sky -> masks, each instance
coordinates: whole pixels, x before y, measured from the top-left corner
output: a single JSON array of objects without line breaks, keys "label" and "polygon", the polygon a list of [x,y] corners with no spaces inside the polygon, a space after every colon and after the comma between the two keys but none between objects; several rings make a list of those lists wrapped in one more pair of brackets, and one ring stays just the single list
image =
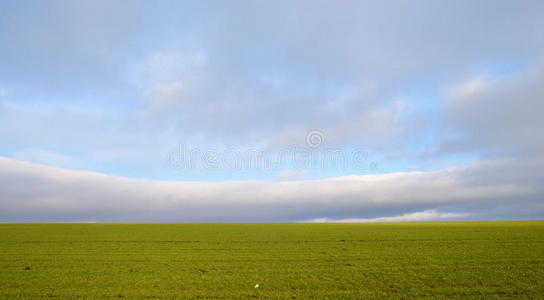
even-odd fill
[{"label": "sky", "polygon": [[511,1],[401,1],[159,1],[17,1],[0,1],[0,222],[358,222],[516,220],[544,220],[544,117],[544,1]]}]

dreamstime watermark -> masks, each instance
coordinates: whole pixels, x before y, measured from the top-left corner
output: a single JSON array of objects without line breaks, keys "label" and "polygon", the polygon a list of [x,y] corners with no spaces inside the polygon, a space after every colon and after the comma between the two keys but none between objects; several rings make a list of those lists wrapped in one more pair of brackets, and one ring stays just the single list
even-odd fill
[{"label": "dreamstime watermark", "polygon": [[292,145],[276,150],[270,150],[255,148],[246,149],[230,148],[220,150],[213,148],[190,148],[182,143],[168,153],[167,162],[169,168],[176,170],[195,170],[200,169],[213,171],[218,170],[266,170],[301,169],[335,170],[348,169],[375,169],[377,164],[368,161],[368,153],[365,149],[359,148],[347,150],[323,147],[325,136],[322,131],[310,131],[306,137],[306,146]]},{"label": "dreamstime watermark", "polygon": [[325,139],[323,132],[319,131],[312,131],[308,133],[306,137],[306,143],[309,147],[314,148],[316,148],[320,146],[324,143]]}]

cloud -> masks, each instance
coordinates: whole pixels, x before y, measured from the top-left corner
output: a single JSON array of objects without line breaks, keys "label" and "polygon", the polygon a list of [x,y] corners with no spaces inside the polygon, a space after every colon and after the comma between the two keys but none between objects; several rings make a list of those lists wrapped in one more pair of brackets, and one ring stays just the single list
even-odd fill
[{"label": "cloud", "polygon": [[[470,154],[483,159],[470,165],[432,171],[343,177],[301,181],[303,174],[286,171],[277,175],[280,182],[244,181],[218,182],[163,182],[131,179],[95,173],[57,169],[6,159],[0,159],[0,217],[4,220],[274,221],[374,219],[424,212],[471,214],[466,218],[541,218],[541,159],[544,149],[543,120],[544,74],[541,63],[544,51],[544,1],[486,1],[416,2],[403,0],[392,2],[300,0],[260,2],[167,1],[116,3],[109,1],[0,2],[0,28],[0,155],[62,167],[78,167],[129,176],[161,178],[171,173],[164,161],[170,148],[182,144],[192,149],[261,149],[274,151],[294,144],[303,146],[310,131],[324,133],[323,149],[365,148],[386,169],[401,170],[403,165],[429,165],[433,163],[409,156],[431,148],[450,167],[449,156]],[[229,179],[239,175],[232,173],[217,175],[178,172],[175,176],[205,180]],[[524,70],[497,75],[496,67],[524,64]],[[240,172],[240,177],[271,178],[274,174]],[[348,168],[332,172],[334,177],[344,174]]]},{"label": "cloud", "polygon": [[441,151],[450,152],[477,152],[487,155],[494,155],[514,157],[541,156],[544,150],[544,136],[539,132],[539,128],[544,128],[544,118],[540,115],[544,108],[544,69],[541,65],[536,67],[501,78],[484,80],[480,77],[475,78],[453,90],[446,104],[446,116],[445,121],[448,133],[442,142]]},{"label": "cloud", "polygon": [[135,81],[142,85],[148,99],[146,108],[143,112],[152,122],[172,125],[176,132],[203,136],[210,140],[217,140],[229,142],[236,141],[245,144],[267,144],[273,147],[290,145],[303,139],[306,133],[312,130],[331,131],[330,145],[340,145],[351,142],[357,138],[368,143],[387,140],[400,131],[400,124],[402,109],[401,101],[391,101],[392,103],[381,103],[376,99],[375,91],[361,83],[340,88],[329,97],[324,98],[322,86],[301,86],[293,82],[267,74],[253,74],[237,73],[236,69],[223,69],[201,53],[182,53],[175,54],[153,53],[139,70],[141,79]]},{"label": "cloud", "polygon": [[328,223],[332,222],[337,223],[363,223],[386,222],[418,222],[439,221],[443,221],[462,220],[470,216],[470,214],[462,213],[441,213],[434,210],[427,210],[419,212],[408,213],[398,216],[387,217],[369,218],[360,218],[342,219],[334,220],[325,218],[312,220],[311,222],[320,223]]},{"label": "cloud", "polygon": [[469,213],[473,216],[484,219],[525,219],[542,218],[544,212],[538,202],[544,194],[544,189],[541,184],[543,175],[539,175],[544,162],[533,161],[522,164],[510,161],[479,163],[468,166],[429,172],[410,172],[375,175],[349,176],[318,180],[279,182],[247,181],[205,182],[163,182],[110,176],[97,173],[53,168],[4,158],[0,158],[0,221],[119,221],[142,222],[152,221],[163,222],[272,222],[301,221],[325,218],[329,220],[356,219],[373,219],[419,211],[433,210],[454,213]]},{"label": "cloud", "polygon": [[[36,105],[36,110],[5,110],[0,102],[0,138],[14,147],[95,152],[117,151],[119,143],[124,148],[145,148],[147,144],[170,146],[181,141],[201,138],[208,144],[283,146],[303,141],[307,131],[320,130],[327,134],[328,146],[350,146],[357,143],[381,153],[407,148],[405,139],[417,135],[411,111],[419,109],[417,101],[403,95],[407,86],[415,85],[423,90],[442,86],[473,73],[475,68],[539,58],[544,51],[543,20],[539,13],[543,8],[542,1],[496,2],[491,10],[485,3],[476,1],[457,1],[452,4],[402,1],[392,4],[388,2],[347,1],[332,4],[325,1],[279,1],[249,5],[243,1],[235,1],[228,4],[204,1],[198,3],[157,1],[152,4],[137,1],[121,4],[104,1],[58,1],[54,3],[31,2],[24,5],[16,2],[2,2],[0,10],[11,12],[0,22],[0,82],[9,89],[9,100],[21,107],[29,103]],[[98,107],[98,113],[88,116],[61,109],[47,109],[50,102],[62,107]],[[468,149],[468,143],[452,140],[447,148]],[[141,151],[140,161],[163,154],[151,151]]]},{"label": "cloud", "polygon": [[463,101],[463,100],[471,97],[480,92],[485,88],[489,81],[484,78],[485,77],[480,76],[472,79],[457,86],[452,89],[449,95],[450,99],[456,99],[452,101]]}]

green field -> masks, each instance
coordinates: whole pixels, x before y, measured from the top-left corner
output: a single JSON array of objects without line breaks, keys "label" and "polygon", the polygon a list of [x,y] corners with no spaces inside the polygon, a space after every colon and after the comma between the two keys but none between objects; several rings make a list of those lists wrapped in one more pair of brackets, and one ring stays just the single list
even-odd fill
[{"label": "green field", "polygon": [[417,298],[544,298],[544,222],[461,222],[453,223],[337,224],[0,224],[0,298],[5,299],[23,298],[100,299],[320,299]]}]

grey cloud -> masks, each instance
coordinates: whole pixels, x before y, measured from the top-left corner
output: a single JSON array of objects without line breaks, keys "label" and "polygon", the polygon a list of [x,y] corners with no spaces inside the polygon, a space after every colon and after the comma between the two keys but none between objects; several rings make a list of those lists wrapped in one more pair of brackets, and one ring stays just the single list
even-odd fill
[{"label": "grey cloud", "polygon": [[[0,221],[165,221],[188,222],[259,222],[302,221],[323,218],[329,219],[374,218],[394,216],[429,210],[434,210],[446,213],[469,214],[476,218],[491,219],[495,218],[520,219],[541,218],[544,213],[540,200],[544,193],[541,175],[532,172],[544,166],[542,161],[528,161],[523,164],[507,160],[496,163],[478,163],[468,166],[429,172],[414,172],[342,177],[311,181],[274,182],[240,181],[208,183],[200,182],[162,182],[124,178],[89,172],[60,169],[0,158]],[[508,180],[504,180],[499,174],[506,174]],[[532,166],[529,173],[525,167]]]},{"label": "grey cloud", "polygon": [[[141,122],[151,131],[160,132],[171,130],[174,136],[202,136],[206,138],[249,143],[292,142],[291,134],[302,135],[309,130],[332,131],[330,142],[341,144],[364,140],[369,146],[397,138],[401,126],[412,130],[412,123],[391,121],[391,114],[383,113],[382,119],[364,123],[370,112],[394,111],[394,95],[407,81],[439,78],[445,81],[461,78],[478,66],[535,58],[544,50],[543,21],[539,12],[544,10],[542,1],[494,1],[492,5],[485,1],[389,1],[379,2],[357,1],[283,1],[247,3],[247,1],[186,3],[177,1],[131,2],[87,1],[28,2],[6,1],[3,5],[0,27],[0,61],[3,67],[0,71],[0,83],[13,90],[13,97],[38,99],[62,97],[109,106],[109,98],[124,104],[152,99],[144,114],[146,119],[132,121],[131,126]],[[171,68],[170,73],[155,69],[143,79],[132,73],[152,58],[165,52],[183,61],[166,62],[181,66]],[[187,53],[203,54],[207,59],[204,64],[186,65]]]},{"label": "grey cloud", "polygon": [[480,79],[476,78],[454,89],[450,98],[447,102],[446,125],[447,138],[443,142],[440,150],[447,152],[476,152],[486,155],[518,157],[536,156],[540,157],[544,150],[544,135],[540,132],[544,126],[544,120],[541,113],[544,109],[544,70],[541,66],[523,72],[497,79]]},{"label": "grey cloud", "polygon": [[513,3],[504,1],[494,2],[492,10],[485,2],[459,1],[455,3],[402,1],[379,3],[356,1],[335,2],[319,1],[280,2],[247,5],[246,2],[222,4],[196,11],[213,17],[197,31],[194,42],[206,41],[199,50],[205,52],[208,59],[205,65],[189,73],[173,73],[173,77],[163,82],[161,87],[178,81],[185,87],[176,95],[155,98],[151,106],[162,106],[180,132],[195,132],[211,138],[230,139],[261,143],[288,144],[310,130],[330,132],[330,141],[340,145],[363,141],[367,147],[379,147],[381,143],[394,143],[400,134],[414,130],[417,125],[406,121],[407,112],[395,117],[394,94],[409,80],[431,80],[436,77],[446,81],[460,79],[475,71],[473,67],[522,60],[539,56],[544,46],[544,41],[538,29],[543,23],[536,12],[543,4],[531,1]]},{"label": "grey cloud", "polygon": [[130,93],[129,89],[123,82],[123,71],[127,62],[134,54],[128,54],[127,48],[137,46],[137,40],[134,34],[138,29],[139,15],[145,7],[134,1],[129,2],[103,1],[29,1],[25,3],[8,0],[0,3],[0,62],[3,66],[0,72],[0,81],[9,87],[19,96],[23,96],[28,99],[38,99],[42,101],[56,101],[60,97],[66,97],[74,101],[89,97],[95,101],[98,95],[103,96],[109,94]]}]

